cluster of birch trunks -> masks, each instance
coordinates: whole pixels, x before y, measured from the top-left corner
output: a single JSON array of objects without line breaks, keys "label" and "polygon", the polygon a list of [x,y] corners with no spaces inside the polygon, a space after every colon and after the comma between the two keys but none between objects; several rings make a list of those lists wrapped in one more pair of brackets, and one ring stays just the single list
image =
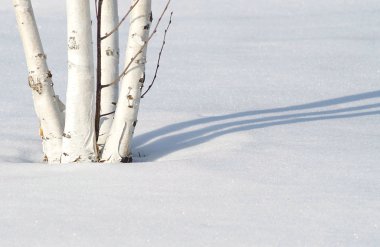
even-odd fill
[{"label": "cluster of birch trunks", "polygon": [[43,49],[30,0],[13,0],[18,26],[24,49],[28,68],[28,83],[32,90],[34,105],[40,124],[40,133],[42,140],[43,151],[47,162],[52,163],[95,162],[126,162],[131,161],[131,142],[136,124],[142,89],[144,85],[147,43],[151,37],[149,32],[152,21],[151,0],[132,0],[129,16],[130,21],[125,63],[128,67],[119,74],[119,40],[117,28],[119,24],[117,0],[98,0],[97,5],[98,53],[96,77],[95,72],[92,33],[92,26],[89,0],[67,0],[67,39],[68,61],[68,77],[66,97],[66,106],[62,103],[54,91],[52,78]]}]

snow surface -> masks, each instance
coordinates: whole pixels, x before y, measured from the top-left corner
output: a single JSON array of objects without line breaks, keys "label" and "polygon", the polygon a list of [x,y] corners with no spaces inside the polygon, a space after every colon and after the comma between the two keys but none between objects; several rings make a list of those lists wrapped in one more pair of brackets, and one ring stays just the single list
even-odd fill
[{"label": "snow surface", "polygon": [[[0,246],[238,246],[380,246],[380,2],[376,0],[209,0],[173,1],[174,17],[156,85],[143,101],[134,145],[137,162],[131,165],[73,165],[49,166],[38,163],[42,157],[37,120],[34,114],[21,43],[17,31],[11,1],[0,0],[0,81],[2,88],[0,95]],[[58,0],[35,0],[34,4],[39,26],[58,94],[64,99],[66,76],[65,2]],[[163,33],[159,33],[149,48],[148,78],[152,77]],[[154,1],[156,19],[165,1]],[[123,27],[121,33],[124,43],[128,27]],[[129,7],[124,2],[121,7],[125,10]]]}]

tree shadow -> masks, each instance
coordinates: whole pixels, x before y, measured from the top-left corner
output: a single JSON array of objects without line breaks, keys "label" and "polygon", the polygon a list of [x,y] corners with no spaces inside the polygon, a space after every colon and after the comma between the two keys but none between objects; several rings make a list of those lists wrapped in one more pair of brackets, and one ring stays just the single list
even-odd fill
[{"label": "tree shadow", "polygon": [[[320,101],[299,105],[260,110],[235,113],[225,115],[206,117],[196,119],[173,124],[155,130],[136,137],[134,141],[135,148],[134,153],[139,155],[143,153],[148,155],[138,160],[142,162],[153,161],[176,151],[201,144],[223,135],[239,132],[276,126],[336,119],[344,119],[375,115],[380,115],[380,102],[355,106],[343,107],[343,104],[355,102],[360,104],[360,101],[369,99],[380,98],[380,91],[369,92]],[[339,109],[321,109],[319,108],[332,107]],[[295,111],[304,111],[299,113]],[[288,112],[294,111],[293,114]],[[314,111],[304,112],[308,110]]]}]

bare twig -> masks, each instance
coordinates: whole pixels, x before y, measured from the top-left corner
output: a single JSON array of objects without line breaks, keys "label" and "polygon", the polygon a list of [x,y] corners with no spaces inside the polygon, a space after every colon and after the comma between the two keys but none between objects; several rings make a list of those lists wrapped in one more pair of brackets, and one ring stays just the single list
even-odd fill
[{"label": "bare twig", "polygon": [[165,29],[163,41],[159,54],[156,68],[153,80],[152,81],[148,88],[141,96],[141,98],[145,98],[144,97],[149,91],[152,87],[157,77],[159,66],[160,68],[160,62],[163,50],[166,43],[166,36],[172,22],[173,11],[172,13],[171,11],[169,22],[166,29]]},{"label": "bare twig", "polygon": [[100,117],[104,117],[115,113],[115,111],[113,111],[105,114],[101,114]]},{"label": "bare twig", "polygon": [[101,37],[101,40],[103,40],[107,38],[112,35],[112,34],[118,30],[121,25],[125,20],[130,13],[138,3],[141,0],[137,0],[130,8],[128,11],[121,20],[115,28],[109,32],[104,35],[106,36]]},{"label": "bare twig", "polygon": [[101,53],[101,30],[102,12],[102,8],[103,0],[98,0],[97,11],[98,14],[97,19],[97,64],[96,91],[96,101],[95,122],[95,132],[96,140],[98,140],[100,127],[100,123],[101,93],[101,67],[102,63],[101,62],[102,58]]},{"label": "bare twig", "polygon": [[165,7],[152,32],[148,38],[144,43],[144,44],[140,49],[131,59],[131,60],[117,79],[112,82],[108,84],[103,85],[100,87],[104,88],[108,87],[117,83],[126,75],[128,70],[133,62],[137,59],[138,55],[141,54],[144,49],[157,31],[157,29],[165,13],[166,12],[171,1],[172,0],[168,0],[168,1]]}]

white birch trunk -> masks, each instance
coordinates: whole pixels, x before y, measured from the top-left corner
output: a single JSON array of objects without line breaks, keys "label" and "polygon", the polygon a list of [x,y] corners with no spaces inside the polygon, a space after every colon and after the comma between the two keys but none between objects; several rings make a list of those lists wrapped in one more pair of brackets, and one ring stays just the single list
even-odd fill
[{"label": "white birch trunk", "polygon": [[[110,135],[107,140],[102,156],[102,160],[106,162],[124,162],[131,159],[131,144],[132,138],[137,121],[137,117],[140,101],[141,91],[145,78],[146,46],[133,63],[120,83],[120,93],[113,123],[111,129]],[[126,55],[126,65],[130,62],[133,56],[135,56],[148,39],[151,22],[151,0],[140,0],[131,13],[130,20],[129,34]],[[132,0],[132,4],[135,3],[136,0]]]},{"label": "white birch trunk", "polygon": [[89,0],[67,0],[68,36],[68,72],[67,99],[65,130],[63,135],[62,158],[62,163],[79,162],[91,162],[97,160],[97,152],[94,129],[95,105],[95,92],[94,69],[92,39],[91,22]]},{"label": "white birch trunk", "polygon": [[[108,84],[116,80],[119,75],[119,38],[118,31],[115,31],[112,35],[101,41],[101,80],[102,85]],[[101,96],[100,127],[98,141],[99,150],[101,153],[109,134],[114,116],[114,114],[116,107],[118,92],[118,85],[114,83],[113,85],[106,87],[101,90]],[[117,0],[109,0],[107,1],[103,1],[102,7],[101,28],[101,36],[104,36],[116,27],[119,21],[118,16],[118,7]]]},{"label": "white birch trunk", "polygon": [[49,163],[59,163],[61,158],[61,150],[63,126],[63,105],[55,94],[53,87],[52,76],[48,68],[46,60],[39,34],[36,24],[32,7],[30,0],[13,0],[19,30],[24,48],[29,73],[28,82],[29,80],[29,85],[32,89],[35,110],[41,125],[40,133],[43,141],[43,150]]}]

